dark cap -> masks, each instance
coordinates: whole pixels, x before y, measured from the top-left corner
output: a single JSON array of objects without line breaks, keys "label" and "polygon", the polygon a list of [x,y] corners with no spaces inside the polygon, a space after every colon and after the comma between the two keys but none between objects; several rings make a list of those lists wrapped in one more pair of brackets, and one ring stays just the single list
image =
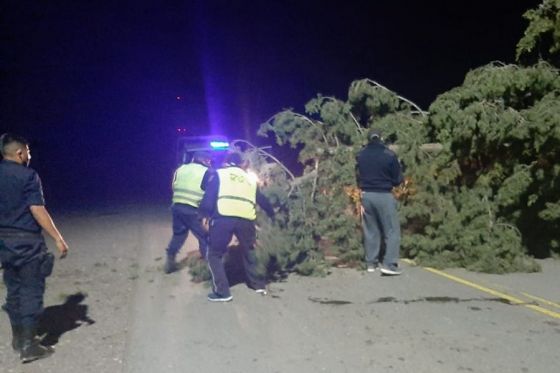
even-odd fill
[{"label": "dark cap", "polygon": [[377,138],[377,139],[381,139],[382,138],[382,134],[381,130],[377,129],[370,129],[369,133],[368,134],[368,140],[371,141]]}]

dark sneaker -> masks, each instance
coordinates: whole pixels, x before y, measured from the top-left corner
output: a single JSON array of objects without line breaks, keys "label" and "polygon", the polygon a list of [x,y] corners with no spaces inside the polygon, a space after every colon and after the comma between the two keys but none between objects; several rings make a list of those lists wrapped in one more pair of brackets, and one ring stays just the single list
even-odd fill
[{"label": "dark sneaker", "polygon": [[40,345],[40,340],[36,336],[36,328],[29,326],[22,326],[21,331],[21,339],[20,358],[23,363],[27,363],[50,356],[55,350],[51,347],[47,347]]},{"label": "dark sneaker", "polygon": [[383,275],[394,276],[400,275],[403,272],[396,266],[398,265],[390,265],[388,266],[382,266],[380,270]]},{"label": "dark sneaker", "polygon": [[54,348],[50,347],[43,346],[36,342],[30,345],[22,347],[20,354],[20,358],[23,363],[27,363],[48,357],[54,353]]},{"label": "dark sneaker", "polygon": [[256,293],[264,296],[268,294],[267,290],[263,288],[259,288],[261,289],[255,289],[255,291]]},{"label": "dark sneaker", "polygon": [[233,299],[232,295],[227,296],[223,296],[219,294],[213,292],[213,293],[208,294],[208,300],[214,302],[227,302],[232,300]]}]

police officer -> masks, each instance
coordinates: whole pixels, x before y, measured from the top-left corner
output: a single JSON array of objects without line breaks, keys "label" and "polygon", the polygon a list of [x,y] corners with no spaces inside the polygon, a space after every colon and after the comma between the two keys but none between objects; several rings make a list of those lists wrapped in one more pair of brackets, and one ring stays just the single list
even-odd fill
[{"label": "police officer", "polygon": [[45,279],[52,271],[54,256],[48,252],[41,230],[42,228],[54,241],[63,259],[69,249],[64,239],[56,227],[45,206],[40,178],[34,170],[27,167],[31,158],[28,142],[21,137],[11,134],[3,134],[0,138],[0,149],[3,159],[0,163],[0,259],[4,270],[3,279],[7,289],[6,306],[12,329],[12,346],[15,351],[20,353],[20,358],[24,363],[49,356],[53,352],[53,348],[41,346],[36,336],[39,315],[42,311],[45,286]]},{"label": "police officer", "polygon": [[206,257],[207,245],[207,234],[198,217],[198,208],[204,193],[204,186],[209,174],[208,172],[211,161],[210,155],[205,152],[195,152],[191,163],[180,166],[175,172],[172,185],[173,193],[172,202],[173,200],[172,212],[173,235],[166,250],[167,252],[167,257],[164,269],[165,273],[171,273],[177,270],[176,256],[187,238],[189,231],[193,232],[199,243],[199,251],[202,258]]},{"label": "police officer", "polygon": [[[392,193],[392,189],[403,182],[403,177],[400,164],[395,153],[386,147],[382,139],[380,130],[370,130],[368,145],[358,153],[356,169],[358,185],[362,192],[362,206],[365,254],[368,272],[375,272],[376,268],[381,264],[380,272],[385,275],[400,275],[401,271],[398,266],[400,239],[400,225],[397,210],[397,202]],[[384,257],[380,249],[381,237],[385,240],[386,248]]]},{"label": "police officer", "polygon": [[241,167],[242,161],[240,154],[232,153],[226,156],[224,167],[217,170],[209,179],[204,196],[200,206],[200,213],[203,218],[211,217],[209,232],[209,248],[207,258],[213,281],[213,292],[208,295],[208,301],[223,302],[232,300],[228,281],[223,262],[223,256],[227,251],[227,247],[234,233],[239,242],[239,248],[242,252],[243,263],[249,287],[262,294],[266,294],[265,281],[256,271],[256,259],[254,248],[256,237],[255,221],[256,217],[256,203],[263,208],[269,217],[273,218],[274,212],[270,202],[258,191],[257,180],[253,178]]}]

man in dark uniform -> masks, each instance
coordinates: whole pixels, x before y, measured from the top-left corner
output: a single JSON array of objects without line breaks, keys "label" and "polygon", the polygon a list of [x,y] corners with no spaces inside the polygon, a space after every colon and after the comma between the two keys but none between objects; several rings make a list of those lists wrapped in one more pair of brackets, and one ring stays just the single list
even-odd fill
[{"label": "man in dark uniform", "polygon": [[[387,275],[399,275],[401,272],[398,267],[400,239],[400,224],[397,212],[397,202],[392,193],[392,189],[404,182],[399,161],[395,153],[386,147],[382,140],[380,131],[372,130],[369,135],[369,144],[358,154],[356,166],[358,185],[362,192],[362,207],[365,248],[365,254],[368,272],[374,272],[382,258],[381,273]],[[384,257],[380,258],[381,237],[385,242],[386,248]]]},{"label": "man in dark uniform", "polygon": [[213,292],[207,296],[209,301],[224,302],[232,300],[228,281],[223,262],[223,256],[227,251],[227,247],[234,233],[239,242],[239,248],[242,252],[243,263],[249,287],[253,288],[257,293],[266,294],[265,281],[256,271],[256,256],[254,250],[256,235],[255,221],[256,217],[256,203],[263,208],[269,217],[273,218],[274,212],[270,203],[258,189],[257,180],[253,178],[241,167],[242,161],[241,156],[237,153],[231,153],[226,157],[223,168],[218,169],[209,179],[203,199],[200,205],[199,213],[204,219],[211,217],[209,228],[209,247],[207,258],[213,281]]},{"label": "man in dark uniform", "polygon": [[3,269],[3,279],[7,289],[6,306],[13,332],[12,346],[15,351],[20,353],[20,358],[24,363],[49,356],[53,352],[53,348],[41,346],[36,336],[36,329],[38,325],[38,318],[43,308],[43,298],[45,287],[45,279],[52,271],[54,256],[48,252],[41,230],[45,230],[53,239],[62,257],[66,255],[68,246],[53,222],[45,206],[40,178],[34,170],[28,167],[31,157],[27,140],[11,134],[5,134],[0,137],[0,149],[3,159],[0,163],[0,259]]},{"label": "man in dark uniform", "polygon": [[203,196],[209,168],[211,162],[210,155],[205,152],[195,152],[191,163],[181,165],[175,172],[172,185],[173,192],[172,219],[173,235],[168,245],[166,262],[164,268],[165,273],[171,273],[177,270],[176,256],[187,238],[189,231],[193,233],[198,240],[199,246],[199,251],[202,258],[205,258],[208,244],[207,233],[202,226],[198,216],[198,208]]}]

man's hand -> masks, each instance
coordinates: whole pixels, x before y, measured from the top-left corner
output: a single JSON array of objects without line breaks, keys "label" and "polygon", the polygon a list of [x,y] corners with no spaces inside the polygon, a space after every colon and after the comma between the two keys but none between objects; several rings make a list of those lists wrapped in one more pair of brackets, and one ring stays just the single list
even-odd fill
[{"label": "man's hand", "polygon": [[201,223],[202,226],[205,232],[209,232],[209,218],[202,218]]},{"label": "man's hand", "polygon": [[62,237],[61,237],[55,241],[55,243],[60,254],[59,259],[62,259],[66,257],[68,252],[69,247],[68,246]]},{"label": "man's hand", "polygon": [[29,207],[32,214],[34,218],[37,222],[48,234],[54,241],[60,253],[60,259],[64,258],[67,254],[68,246],[64,240],[64,239],[56,227],[50,215],[46,209],[44,205],[33,205]]}]

